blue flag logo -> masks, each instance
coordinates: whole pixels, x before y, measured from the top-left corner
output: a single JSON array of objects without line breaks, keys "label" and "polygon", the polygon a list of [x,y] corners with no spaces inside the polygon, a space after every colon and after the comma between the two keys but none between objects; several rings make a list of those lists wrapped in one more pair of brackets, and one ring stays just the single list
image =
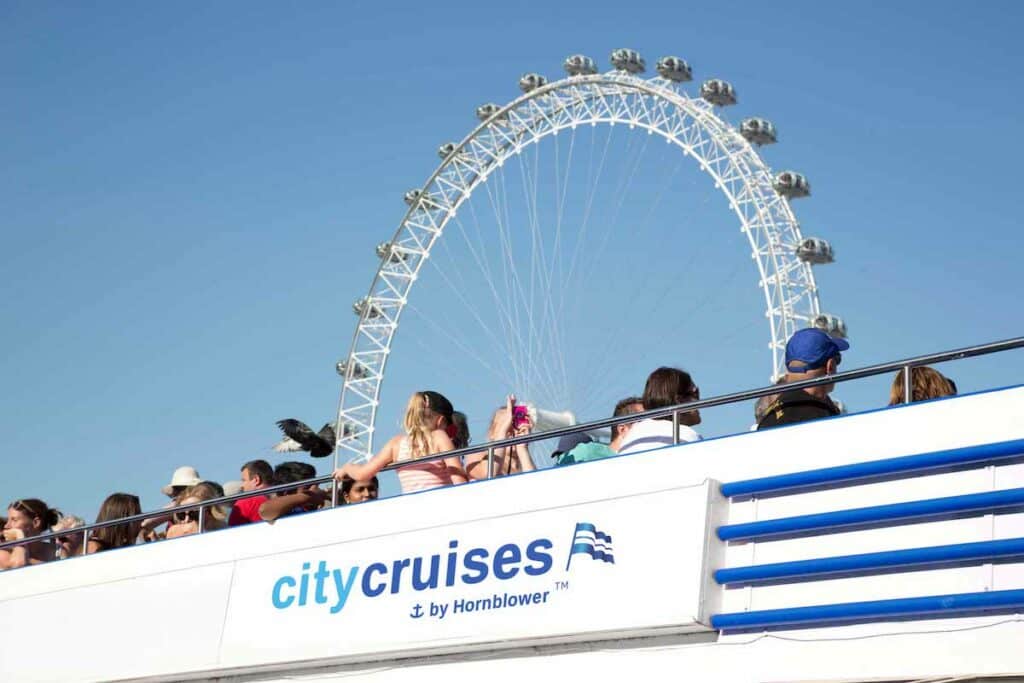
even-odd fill
[{"label": "blue flag logo", "polygon": [[566,566],[567,572],[575,554],[588,554],[592,559],[614,564],[611,535],[598,530],[595,525],[585,522],[577,522]]}]

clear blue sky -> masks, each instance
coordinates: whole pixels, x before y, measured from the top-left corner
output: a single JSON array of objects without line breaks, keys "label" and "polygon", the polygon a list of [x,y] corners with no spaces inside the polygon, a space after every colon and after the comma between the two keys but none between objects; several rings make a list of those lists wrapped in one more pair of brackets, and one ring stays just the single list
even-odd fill
[{"label": "clear blue sky", "polygon": [[[741,98],[729,120],[763,114],[778,123],[783,142],[764,153],[771,165],[808,173],[815,196],[794,206],[806,230],[833,240],[840,261],[819,272],[822,302],[850,324],[849,367],[1021,334],[1019,159],[1024,158],[1020,3],[622,3],[444,4],[226,2],[154,4],[7,2],[0,9],[0,229],[3,233],[0,361],[4,475],[0,490],[9,499],[34,496],[92,520],[104,495],[119,490],[139,493],[147,509],[163,503],[159,490],[177,465],[192,464],[212,480],[236,479],[242,461],[272,455],[276,419],[292,416],[319,424],[334,414],[340,385],[332,365],[346,353],[355,322],[349,305],[366,292],[377,264],[372,248],[390,237],[403,213],[402,192],[421,184],[437,163],[436,147],[471,130],[475,106],[517,96],[516,79],[529,70],[557,77],[567,54],[588,53],[604,67],[611,48],[634,47],[652,63],[665,53],[690,60],[697,80],[716,75],[733,81]],[[642,358],[609,346],[618,311],[637,308],[637,287],[650,293],[674,282],[654,260],[666,254],[638,229],[615,253],[630,286],[593,291],[601,305],[572,324],[573,347],[586,362],[615,364],[636,383],[597,397],[590,418],[608,411],[620,391],[638,391],[654,364],[681,364],[693,371],[706,396],[765,383],[765,330],[747,247],[736,241],[725,206],[672,191],[678,212],[694,219],[667,256],[694,256],[695,244],[735,251],[682,283],[656,308],[662,321],[681,314],[667,341],[715,329],[719,356],[663,351]],[[466,359],[434,343],[397,347],[382,420],[393,426],[408,388],[430,382],[480,421],[509,387],[451,387],[470,373]],[[1023,380],[1018,354],[948,370],[967,391]],[[854,410],[884,404],[886,381],[839,392]],[[749,405],[706,423],[708,435],[746,428]],[[660,151],[642,171],[649,192],[673,162]],[[447,303],[413,296],[424,317],[444,318]],[[707,306],[692,286],[726,282]],[[487,343],[466,331],[474,349]]]}]

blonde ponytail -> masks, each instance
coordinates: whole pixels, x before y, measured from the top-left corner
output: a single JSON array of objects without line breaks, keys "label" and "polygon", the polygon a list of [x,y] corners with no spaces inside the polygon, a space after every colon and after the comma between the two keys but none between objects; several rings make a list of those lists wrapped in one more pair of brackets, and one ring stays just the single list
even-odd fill
[{"label": "blonde ponytail", "polygon": [[416,392],[411,397],[407,406],[403,422],[403,428],[408,437],[411,453],[413,458],[426,456],[431,454],[430,439],[431,427],[429,419],[429,410],[427,398],[422,392]]}]

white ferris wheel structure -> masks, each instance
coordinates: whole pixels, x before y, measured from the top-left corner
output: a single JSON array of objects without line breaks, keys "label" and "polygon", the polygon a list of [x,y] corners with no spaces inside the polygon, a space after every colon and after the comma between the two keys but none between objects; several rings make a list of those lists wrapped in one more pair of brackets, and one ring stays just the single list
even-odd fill
[{"label": "white ferris wheel structure", "polygon": [[374,427],[385,370],[401,317],[420,272],[460,207],[489,176],[526,148],[560,131],[585,126],[625,126],[659,136],[699,166],[724,196],[750,246],[764,297],[773,378],[784,373],[784,343],[800,327],[817,326],[836,336],[846,336],[846,327],[840,318],[822,313],[812,266],[833,261],[832,246],[822,238],[804,237],[790,203],[811,193],[806,177],[794,171],[773,172],[759,153],[759,147],[776,142],[776,128],[764,118],[746,118],[735,128],[720,115],[721,109],[736,103],[736,94],[730,83],[716,79],[704,81],[694,96],[683,88],[693,78],[690,66],[680,57],[663,57],[656,64],[656,77],[644,78],[645,61],[635,50],[620,49],[611,53],[612,70],[600,74],[593,59],[577,54],[565,59],[566,78],[552,82],[537,74],[525,74],[518,83],[523,94],[505,105],[485,104],[475,110],[479,123],[461,142],[444,144],[437,151],[442,160],[420,189],[405,193],[408,208],[392,238],[376,247],[381,262],[367,294],[352,305],[358,322],[347,358],[336,367],[343,380],[338,416],[338,460],[362,460],[372,455]]}]

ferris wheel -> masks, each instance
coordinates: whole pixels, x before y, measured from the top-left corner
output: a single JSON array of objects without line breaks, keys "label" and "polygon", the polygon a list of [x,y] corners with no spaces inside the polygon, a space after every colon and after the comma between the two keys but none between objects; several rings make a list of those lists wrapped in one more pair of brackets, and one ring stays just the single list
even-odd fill
[{"label": "ferris wheel", "polygon": [[437,150],[442,162],[420,188],[405,193],[407,210],[392,238],[376,247],[381,262],[367,294],[352,305],[358,322],[347,358],[336,365],[343,382],[338,417],[338,458],[360,460],[372,455],[374,430],[385,371],[403,312],[410,304],[411,291],[459,210],[504,165],[544,139],[564,131],[599,126],[625,127],[662,138],[681,160],[691,160],[710,177],[714,188],[723,197],[748,244],[756,266],[769,330],[768,347],[773,378],[784,373],[784,345],[791,334],[802,327],[817,326],[836,336],[846,336],[845,324],[839,317],[822,313],[812,266],[833,262],[833,248],[825,239],[803,236],[790,202],[811,195],[807,177],[789,169],[774,174],[759,153],[760,147],[777,142],[776,128],[767,118],[746,118],[735,128],[722,117],[721,110],[738,102],[732,84],[720,79],[705,80],[694,95],[687,92],[683,85],[692,80],[691,66],[678,56],[658,59],[655,77],[644,78],[645,60],[636,50],[621,49],[611,52],[612,70],[600,74],[591,58],[576,54],[564,60],[565,78],[551,82],[537,73],[524,74],[518,84],[523,94],[505,105],[486,103],[476,109],[477,126],[460,142],[445,143]]}]

